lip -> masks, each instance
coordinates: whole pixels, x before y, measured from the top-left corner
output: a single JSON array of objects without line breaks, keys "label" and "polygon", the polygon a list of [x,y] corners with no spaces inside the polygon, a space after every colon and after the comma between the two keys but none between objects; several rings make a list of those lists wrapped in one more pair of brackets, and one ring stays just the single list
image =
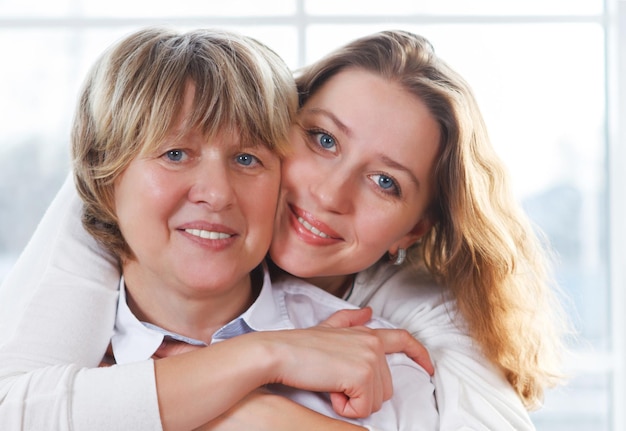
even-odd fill
[{"label": "lip", "polygon": [[[224,249],[233,243],[240,235],[233,229],[225,225],[217,223],[209,223],[201,221],[196,221],[194,222],[186,223],[176,228],[176,230],[189,240],[204,247],[207,247],[216,250]],[[207,237],[197,235],[201,232]],[[215,233],[211,235],[207,235],[208,232]],[[193,233],[188,231],[194,231]]]},{"label": "lip", "polygon": [[[316,219],[309,213],[300,208],[293,205],[289,205],[290,212],[289,217],[290,224],[292,228],[301,239],[306,242],[315,245],[324,245],[333,244],[343,240],[340,235],[326,224]],[[302,218],[309,224],[329,236],[326,238],[322,237],[315,234],[303,226],[297,218]]]}]

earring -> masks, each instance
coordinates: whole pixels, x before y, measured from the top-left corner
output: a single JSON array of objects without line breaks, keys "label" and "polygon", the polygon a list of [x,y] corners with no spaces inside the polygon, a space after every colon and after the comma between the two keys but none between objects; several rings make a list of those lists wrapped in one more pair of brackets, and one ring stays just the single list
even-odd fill
[{"label": "earring", "polygon": [[397,254],[393,263],[395,265],[402,265],[406,258],[406,249],[400,248],[399,248],[397,252]]}]

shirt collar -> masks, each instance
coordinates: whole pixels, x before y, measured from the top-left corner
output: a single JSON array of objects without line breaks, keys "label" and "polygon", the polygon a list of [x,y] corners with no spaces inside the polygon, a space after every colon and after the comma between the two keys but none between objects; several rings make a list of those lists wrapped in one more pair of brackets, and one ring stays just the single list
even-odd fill
[{"label": "shirt collar", "polygon": [[117,364],[141,361],[150,358],[163,342],[164,334],[141,323],[128,307],[126,296],[124,278],[122,277],[120,281],[120,285],[116,319],[114,331],[111,341],[112,349]]},{"label": "shirt collar", "polygon": [[[115,359],[118,364],[141,361],[150,358],[157,350],[166,336],[195,345],[206,345],[201,341],[195,340],[176,334],[154,325],[139,321],[129,308],[126,300],[125,285],[123,276],[120,281],[120,291],[114,333],[111,342]],[[248,332],[287,329],[293,329],[282,296],[273,294],[269,272],[265,263],[256,270],[262,271],[263,281],[260,293],[252,305],[241,315],[225,325],[214,334],[211,343],[221,341]]]}]

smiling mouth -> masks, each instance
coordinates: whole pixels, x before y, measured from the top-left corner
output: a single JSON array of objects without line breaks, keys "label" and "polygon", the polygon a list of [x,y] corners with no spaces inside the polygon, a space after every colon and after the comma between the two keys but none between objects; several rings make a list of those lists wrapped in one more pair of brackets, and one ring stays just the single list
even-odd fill
[{"label": "smiling mouth", "polygon": [[297,219],[300,224],[308,231],[319,237],[324,238],[331,238],[330,236],[313,226],[301,217],[298,216]]},{"label": "smiling mouth", "polygon": [[205,239],[209,239],[213,240],[230,238],[232,235],[226,233],[220,232],[210,231],[198,229],[185,229],[185,232],[198,237]]}]

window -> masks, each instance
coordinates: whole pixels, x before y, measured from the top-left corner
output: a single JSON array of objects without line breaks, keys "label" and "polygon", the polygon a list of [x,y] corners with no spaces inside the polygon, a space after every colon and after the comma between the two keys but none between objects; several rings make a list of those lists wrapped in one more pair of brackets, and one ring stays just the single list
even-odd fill
[{"label": "window", "polygon": [[522,2],[443,0],[433,2],[348,0],[341,2],[329,0],[232,0],[228,2],[191,0],[174,4],[160,0],[113,0],[106,2],[90,0],[0,0],[0,48],[4,54],[0,77],[0,216],[5,228],[0,231],[0,280],[9,270],[69,170],[68,153],[69,130],[78,91],[87,69],[106,46],[130,31],[147,25],[168,24],[182,29],[206,26],[229,28],[254,36],[275,49],[295,69],[354,37],[385,28],[403,28],[429,37],[438,53],[469,80],[482,107],[494,144],[510,169],[518,196],[533,219],[546,232],[559,255],[557,277],[572,300],[569,310],[581,335],[569,365],[573,378],[568,386],[549,393],[543,410],[531,415],[539,430],[626,430],[626,419],[620,409],[626,401],[625,346],[626,229],[621,221],[626,219],[625,185],[626,132],[618,126],[626,123],[626,55],[621,53],[626,42],[626,0],[529,0]]}]

